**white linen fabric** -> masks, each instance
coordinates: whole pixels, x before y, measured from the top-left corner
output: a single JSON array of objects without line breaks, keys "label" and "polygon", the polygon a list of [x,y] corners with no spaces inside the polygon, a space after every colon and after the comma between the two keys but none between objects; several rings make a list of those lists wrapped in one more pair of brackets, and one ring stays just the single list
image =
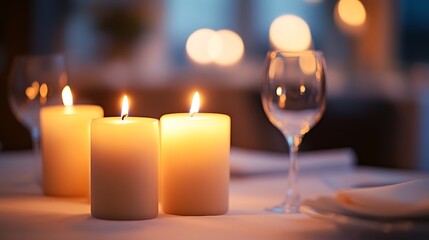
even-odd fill
[{"label": "white linen fabric", "polygon": [[418,179],[401,183],[384,186],[367,188],[347,189],[337,191],[335,194],[331,195],[320,196],[315,198],[304,200],[302,205],[306,205],[318,210],[336,213],[368,217],[383,218],[412,218],[429,217],[429,179]]}]

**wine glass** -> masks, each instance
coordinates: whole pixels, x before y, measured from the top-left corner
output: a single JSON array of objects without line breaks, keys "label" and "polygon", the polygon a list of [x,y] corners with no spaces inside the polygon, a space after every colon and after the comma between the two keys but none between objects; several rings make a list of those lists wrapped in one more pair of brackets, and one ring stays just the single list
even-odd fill
[{"label": "wine glass", "polygon": [[325,61],[322,52],[309,50],[310,51],[293,52],[279,51],[275,50],[267,53],[263,79],[262,84],[262,92],[261,96],[264,110],[271,123],[279,129],[285,137],[289,147],[289,155],[290,163],[285,197],[281,203],[266,210],[278,213],[299,213],[300,197],[299,189],[297,184],[298,166],[298,159],[297,152],[303,137],[320,119],[324,112],[326,101],[326,92]]},{"label": "wine glass", "polygon": [[67,76],[64,56],[60,54],[55,54],[51,55],[36,55],[18,56],[14,57],[8,80],[8,96],[11,109],[16,118],[30,131],[32,141],[35,160],[31,162],[31,173],[34,179],[40,182],[41,178],[41,165],[39,143],[40,136],[39,123],[39,112],[42,106],[47,105],[53,105],[61,103],[61,90],[67,83]]}]

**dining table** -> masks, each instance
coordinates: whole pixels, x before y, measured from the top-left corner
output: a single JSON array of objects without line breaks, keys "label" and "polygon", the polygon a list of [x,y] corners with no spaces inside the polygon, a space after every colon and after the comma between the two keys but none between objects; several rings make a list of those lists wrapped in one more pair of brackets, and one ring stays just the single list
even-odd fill
[{"label": "dining table", "polygon": [[[39,175],[35,174],[34,162],[38,158],[30,151],[0,152],[0,239],[163,239],[373,239],[397,239],[401,237],[405,239],[412,235],[414,239],[429,239],[426,231],[413,236],[411,232],[380,231],[344,225],[339,222],[313,218],[303,213],[289,214],[280,214],[268,212],[266,208],[279,202],[284,197],[287,180],[287,154],[244,149],[232,147],[230,157],[229,211],[225,214],[212,216],[184,216],[164,214],[160,205],[158,217],[149,220],[117,221],[96,219],[90,215],[90,201],[85,198],[65,198],[45,196],[42,192]],[[301,200],[325,194],[332,194],[341,189],[379,185],[429,177],[428,173],[412,170],[388,169],[357,165],[356,156],[352,149],[333,149],[300,153],[300,171],[298,183],[301,191]]]}]

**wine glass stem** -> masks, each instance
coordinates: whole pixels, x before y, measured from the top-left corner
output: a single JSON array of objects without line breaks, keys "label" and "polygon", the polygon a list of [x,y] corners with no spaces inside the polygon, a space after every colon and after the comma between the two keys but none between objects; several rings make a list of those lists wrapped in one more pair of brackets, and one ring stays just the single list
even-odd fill
[{"label": "wine glass stem", "polygon": [[36,126],[36,128],[32,128],[31,131],[31,137],[33,150],[35,154],[38,154],[40,150],[39,141],[40,133],[39,135],[39,130]]},{"label": "wine glass stem", "polygon": [[38,127],[35,127],[31,129],[31,135],[33,151],[33,159],[30,164],[30,172],[31,180],[36,182],[36,184],[40,185],[41,183],[41,163],[40,142],[40,131]]},{"label": "wine glass stem", "polygon": [[286,188],[286,195],[283,204],[284,204],[285,212],[299,212],[300,199],[300,195],[299,188],[297,182],[297,178],[299,170],[298,159],[298,152],[299,146],[302,140],[302,136],[296,135],[298,136],[286,136],[286,140],[289,146],[289,160],[290,158],[289,167],[288,182]]}]

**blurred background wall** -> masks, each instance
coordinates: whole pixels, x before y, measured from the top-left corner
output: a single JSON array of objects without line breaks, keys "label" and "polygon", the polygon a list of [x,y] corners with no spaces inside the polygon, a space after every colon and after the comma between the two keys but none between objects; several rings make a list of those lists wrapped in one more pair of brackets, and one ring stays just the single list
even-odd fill
[{"label": "blurred background wall", "polygon": [[[302,151],[342,147],[351,147],[357,152],[359,164],[391,167],[429,169],[429,129],[425,123],[429,121],[428,91],[429,87],[429,14],[429,2],[422,0],[362,0],[363,12],[355,7],[339,11],[339,0],[293,0],[289,1],[239,0],[175,0],[153,1],[109,0],[105,1],[63,0],[17,0],[0,2],[0,150],[6,151],[32,148],[29,132],[11,112],[8,100],[8,77],[13,57],[22,54],[41,54],[62,53],[66,55],[69,80],[77,102],[102,104],[107,116],[119,115],[120,95],[128,93],[133,103],[130,114],[159,118],[164,113],[188,111],[193,91],[200,90],[203,100],[202,111],[227,113],[232,117],[232,145],[240,147],[273,151],[287,151],[283,137],[268,121],[262,109],[259,94],[259,85],[266,52],[274,47],[269,38],[269,28],[277,17],[286,14],[298,16],[308,24],[311,32],[311,48],[324,51],[328,67],[328,100],[327,111],[321,122],[303,139]],[[242,39],[245,54],[232,64],[201,63],[191,58],[186,46],[191,34],[203,28],[232,30]],[[347,19],[360,18],[355,14],[364,14],[364,23],[352,25]]]}]

